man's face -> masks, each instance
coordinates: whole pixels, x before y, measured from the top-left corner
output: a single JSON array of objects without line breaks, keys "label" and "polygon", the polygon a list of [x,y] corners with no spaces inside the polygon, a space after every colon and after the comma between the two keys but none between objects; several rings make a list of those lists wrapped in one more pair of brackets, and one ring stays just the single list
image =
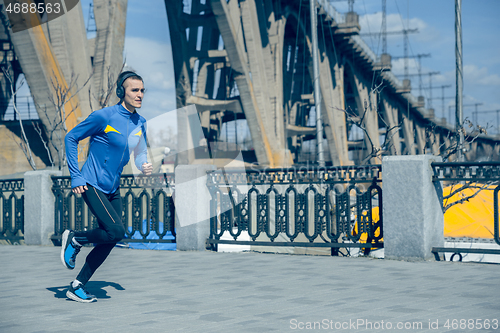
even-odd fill
[{"label": "man's face", "polygon": [[137,108],[140,108],[142,105],[142,101],[144,94],[144,90],[145,92],[143,81],[131,78],[128,78],[123,84],[125,91],[125,95],[123,99],[123,103],[125,108],[132,112]]}]

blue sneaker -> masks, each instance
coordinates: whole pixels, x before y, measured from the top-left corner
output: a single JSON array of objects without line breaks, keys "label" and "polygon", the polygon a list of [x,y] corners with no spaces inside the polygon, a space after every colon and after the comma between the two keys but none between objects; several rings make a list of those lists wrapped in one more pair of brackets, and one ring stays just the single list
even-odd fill
[{"label": "blue sneaker", "polygon": [[68,290],[66,294],[67,297],[73,300],[84,303],[96,302],[97,298],[93,295],[89,294],[84,287],[83,283],[79,283],[77,287],[73,289],[73,283],[71,282]]},{"label": "blue sneaker", "polygon": [[80,252],[81,246],[74,244],[73,240],[74,232],[70,230],[66,230],[62,235],[62,243],[61,256],[61,260],[64,266],[69,269],[74,269],[77,254]]}]

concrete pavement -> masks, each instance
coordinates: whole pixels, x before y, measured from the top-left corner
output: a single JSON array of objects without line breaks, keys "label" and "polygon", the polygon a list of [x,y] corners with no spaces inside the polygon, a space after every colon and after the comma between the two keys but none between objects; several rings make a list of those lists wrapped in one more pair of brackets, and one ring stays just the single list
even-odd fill
[{"label": "concrete pavement", "polygon": [[410,262],[381,259],[269,254],[248,252],[226,253],[136,250],[116,248],[87,285],[89,292],[97,296],[99,302],[87,304],[78,303],[67,299],[65,295],[67,285],[76,275],[90,249],[85,247],[78,257],[75,271],[64,269],[59,258],[59,247],[1,245],[0,250],[0,333],[67,332],[286,332],[309,331],[372,332],[476,332],[481,327],[483,332],[500,332],[500,266],[496,264],[445,262]]}]

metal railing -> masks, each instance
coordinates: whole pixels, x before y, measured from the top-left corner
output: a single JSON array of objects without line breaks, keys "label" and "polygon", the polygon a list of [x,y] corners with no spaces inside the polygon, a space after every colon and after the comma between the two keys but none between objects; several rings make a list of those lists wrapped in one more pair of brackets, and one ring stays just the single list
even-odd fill
[{"label": "metal railing", "polygon": [[500,181],[500,162],[433,162],[432,166],[434,174],[433,181],[447,181],[451,182],[462,181],[487,182]]},{"label": "metal railing", "polygon": [[0,209],[1,213],[0,218],[0,240],[6,241],[10,244],[20,244],[24,239],[24,179],[6,179],[0,180]]},{"label": "metal railing", "polygon": [[[351,166],[347,167],[271,169],[265,170],[220,170],[208,172],[207,185],[211,195],[211,205],[210,237],[207,241],[212,250],[217,250],[217,244],[272,246],[330,247],[333,255],[337,253],[339,248],[364,248],[366,253],[371,248],[382,248],[383,231],[381,175],[381,165]],[[243,235],[248,238],[242,240]]]},{"label": "metal railing", "polygon": [[[165,173],[146,176],[122,175],[120,182],[120,188],[122,200],[122,220],[126,233],[122,242],[129,243],[175,243],[175,209],[172,195],[174,186],[174,175]],[[51,238],[55,244],[60,243],[61,236],[65,229],[86,230],[99,226],[96,219],[85,204],[81,195],[74,194],[71,190],[71,180],[70,176],[62,177],[53,176],[53,191],[55,198],[55,218],[54,233]]]},{"label": "metal railing", "polygon": [[[490,190],[493,192],[493,218],[494,240],[500,246],[498,199],[500,188],[500,162],[432,162],[433,176],[433,181],[438,184],[437,188],[441,191],[441,182],[449,184],[454,184],[458,185],[453,194],[468,189],[473,189],[472,195],[464,195],[461,201],[467,201],[472,198],[481,191]],[[435,254],[437,260],[439,260],[438,253],[452,252],[460,255],[460,252],[465,253],[500,254],[500,250],[475,249],[457,248],[433,248],[432,252]],[[443,201],[442,192],[438,194]],[[445,206],[444,201],[441,205]]]}]

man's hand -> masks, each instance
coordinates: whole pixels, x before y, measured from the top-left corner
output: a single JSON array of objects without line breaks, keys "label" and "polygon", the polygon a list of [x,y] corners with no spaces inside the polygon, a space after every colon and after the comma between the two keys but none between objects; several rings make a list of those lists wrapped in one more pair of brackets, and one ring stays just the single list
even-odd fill
[{"label": "man's hand", "polygon": [[72,192],[76,194],[81,194],[85,192],[85,191],[89,189],[88,188],[85,184],[84,186],[78,186],[72,189]]},{"label": "man's hand", "polygon": [[145,163],[143,164],[142,165],[142,170],[143,174],[147,176],[151,175],[153,168],[152,164],[150,163]]}]

